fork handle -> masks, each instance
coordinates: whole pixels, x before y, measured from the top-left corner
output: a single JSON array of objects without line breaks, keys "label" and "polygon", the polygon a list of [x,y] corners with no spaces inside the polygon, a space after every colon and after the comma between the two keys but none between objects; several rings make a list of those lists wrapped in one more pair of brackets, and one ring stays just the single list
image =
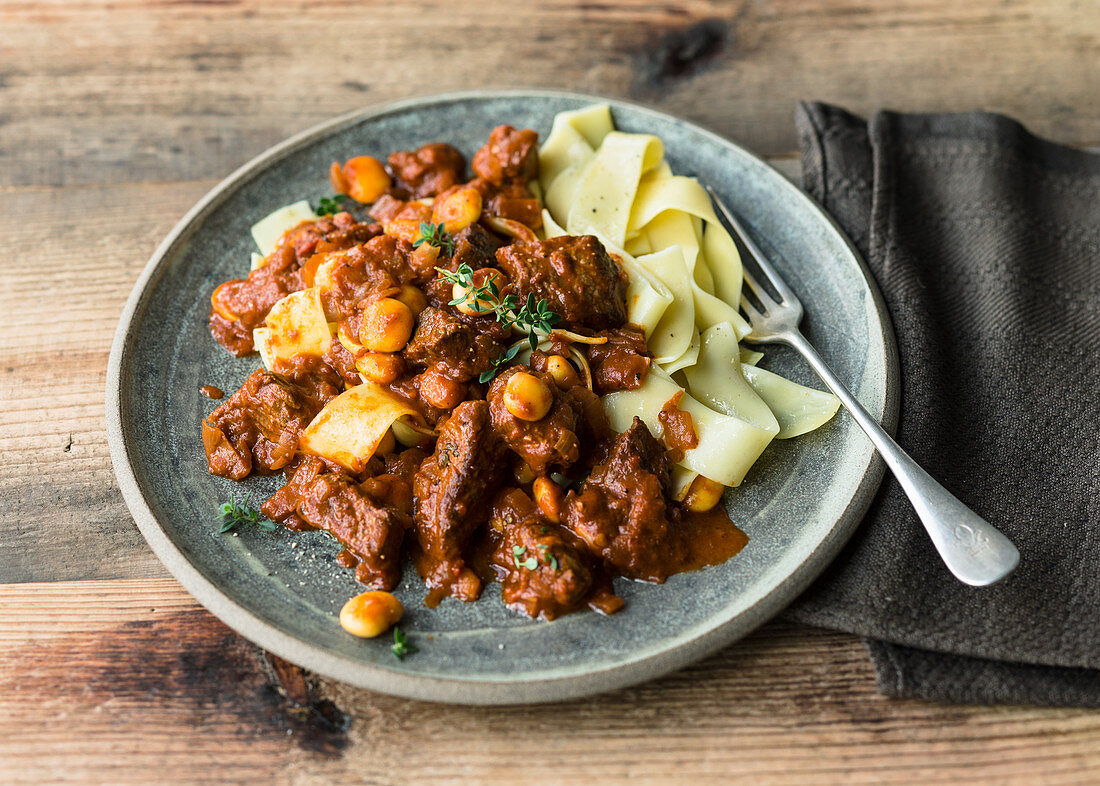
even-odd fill
[{"label": "fork handle", "polygon": [[827,365],[803,335],[797,331],[783,336],[781,340],[802,354],[824,382],[839,399],[870,439],[908,496],[938,552],[951,572],[961,581],[972,586],[984,586],[997,582],[1013,571],[1019,560],[1019,551],[1003,534],[971,510],[920,467],[868,413]]}]

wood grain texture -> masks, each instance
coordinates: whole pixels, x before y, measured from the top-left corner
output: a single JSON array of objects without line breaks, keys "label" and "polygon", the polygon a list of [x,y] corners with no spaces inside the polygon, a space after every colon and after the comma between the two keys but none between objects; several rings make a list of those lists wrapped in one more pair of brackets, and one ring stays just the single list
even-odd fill
[{"label": "wood grain texture", "polygon": [[[106,442],[104,403],[107,358],[119,315],[137,276],[157,244],[184,212],[215,183],[207,182],[74,187],[65,189],[15,188],[0,219],[0,234],[19,251],[14,265],[10,259],[4,265],[5,286],[0,293],[0,308],[15,328],[0,333],[0,521],[4,522],[0,581],[9,582],[73,578],[166,575],[133,524],[116,485]],[[55,310],[51,293],[66,292],[64,309]]]},{"label": "wood grain texture", "polygon": [[1100,713],[1078,710],[1019,708],[969,708],[884,699],[876,694],[863,649],[852,637],[773,624],[690,669],[640,687],[559,705],[495,709],[455,707],[398,699],[312,678],[242,641],[200,607],[171,579],[0,585],[0,777],[3,783],[41,783],[66,779],[120,784],[157,782],[170,772],[175,783],[535,783],[560,784],[601,782],[806,784],[905,783],[1089,783],[1100,767]]},{"label": "wood grain texture", "polygon": [[489,710],[443,707],[367,693],[313,677],[243,641],[197,605],[164,571],[136,530],[116,487],[105,440],[103,388],[108,351],[122,305],[147,258],[178,218],[219,179],[276,141],[344,111],[418,94],[498,85],[570,88],[641,100],[701,122],[797,171],[792,109],[799,98],[827,100],[866,114],[882,106],[913,111],[983,108],[1012,114],[1040,134],[1074,145],[1100,145],[1100,4],[1095,0],[825,0],[672,0],[368,3],[236,0],[47,0],[0,3],[0,235],[3,239],[0,354],[0,783],[114,783],[520,783],[1095,783],[1100,777],[1100,713],[1075,710],[956,707],[880,698],[862,647],[853,637],[774,624],[693,668],[641,687],[563,705]]},{"label": "wood grain texture", "polygon": [[796,99],[834,101],[866,113],[885,106],[917,111],[984,108],[1015,115],[1041,134],[1072,144],[1100,143],[1100,6],[1093,0],[968,0],[917,0],[805,2],[798,0],[576,2],[572,0],[390,3],[292,2],[273,5],[252,0],[197,2],[129,0],[55,3],[0,3],[0,25],[8,45],[0,49],[0,185],[65,185],[217,178],[278,140],[331,116],[369,104],[424,93],[497,86],[540,86],[578,89],[642,100],[706,124],[764,154],[790,153],[797,148],[791,118]]}]

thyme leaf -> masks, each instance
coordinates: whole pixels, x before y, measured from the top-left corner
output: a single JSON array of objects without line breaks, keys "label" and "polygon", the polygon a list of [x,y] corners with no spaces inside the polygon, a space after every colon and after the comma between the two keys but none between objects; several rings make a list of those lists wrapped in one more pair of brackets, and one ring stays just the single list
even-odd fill
[{"label": "thyme leaf", "polygon": [[324,197],[319,200],[317,207],[315,211],[319,216],[332,215],[343,210],[342,204],[346,198],[344,194],[337,194],[330,197]]},{"label": "thyme leaf", "polygon": [[[460,286],[462,293],[448,303],[453,306],[467,304],[469,309],[481,314],[493,314],[495,319],[505,330],[516,329],[523,333],[532,351],[536,349],[541,335],[549,334],[555,324],[562,318],[551,310],[546,299],[536,299],[533,293],[528,293],[525,301],[512,294],[502,297],[493,277],[478,285],[475,281],[473,268],[463,262],[454,272],[436,267],[440,279]],[[479,381],[484,384],[490,381],[518,354],[521,344],[515,344],[495,359],[492,368],[479,374]],[[421,224],[422,232],[431,225]]]},{"label": "thyme leaf", "polygon": [[425,243],[436,248],[450,256],[454,253],[454,240],[447,231],[443,222],[436,224],[429,222],[422,222],[419,227],[420,235],[413,243],[413,247],[417,248]]},{"label": "thyme leaf", "polygon": [[250,506],[250,494],[245,495],[243,499],[239,500],[231,493],[229,501],[221,505],[219,509],[220,515],[220,533],[227,533],[239,525],[247,525],[256,526],[265,532],[275,532],[278,528],[274,522],[261,518],[259,512]]},{"label": "thyme leaf", "polygon": [[398,627],[394,626],[394,643],[391,647],[392,654],[400,660],[403,660],[405,656],[416,653],[419,649],[408,640],[407,635]]}]

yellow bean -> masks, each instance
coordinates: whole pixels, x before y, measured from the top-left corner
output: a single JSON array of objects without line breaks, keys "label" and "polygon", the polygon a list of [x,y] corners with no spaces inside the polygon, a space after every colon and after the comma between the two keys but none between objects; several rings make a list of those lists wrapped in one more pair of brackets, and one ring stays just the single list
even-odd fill
[{"label": "yellow bean", "polygon": [[347,190],[343,192],[358,202],[365,204],[373,203],[390,187],[391,183],[390,177],[382,163],[373,157],[367,156],[357,156],[347,161],[342,168],[343,179],[346,184]]},{"label": "yellow bean", "polygon": [[395,298],[405,304],[416,317],[426,308],[427,304],[426,298],[424,294],[418,287],[411,285],[403,285],[395,296]]},{"label": "yellow bean", "polygon": [[570,362],[564,357],[560,355],[550,355],[547,359],[546,364],[547,366],[546,371],[554,380],[557,385],[564,390],[580,384],[579,376]]},{"label": "yellow bean", "polygon": [[394,381],[404,370],[404,362],[398,354],[367,352],[356,358],[355,365],[360,374],[370,381],[380,385],[385,385]]},{"label": "yellow bean", "polygon": [[453,234],[469,226],[478,220],[482,210],[482,198],[480,192],[473,188],[460,188],[442,196],[436,200],[432,208],[432,216],[431,220],[433,224],[444,223],[447,232]]},{"label": "yellow bean", "polygon": [[434,369],[430,369],[420,376],[419,394],[421,398],[432,406],[441,409],[453,409],[466,398],[467,386],[452,379]]},{"label": "yellow bean", "polygon": [[708,511],[714,508],[720,500],[725,488],[722,484],[700,475],[692,481],[684,500],[684,506],[690,511],[700,513]]},{"label": "yellow bean", "polygon": [[392,298],[384,298],[369,303],[364,307],[359,333],[360,342],[365,349],[377,352],[397,352],[406,346],[412,334],[415,318],[409,307],[399,300]]},{"label": "yellow bean", "polygon": [[[475,270],[470,279],[475,287],[480,287],[490,282],[494,284],[499,292],[507,285],[508,279],[501,271],[489,268]],[[464,300],[455,307],[462,313],[471,316],[492,313],[492,304],[488,299],[482,298]],[[455,283],[452,288],[452,299],[457,299],[465,297],[467,293],[467,288],[459,283]]]},{"label": "yellow bean", "polygon": [[534,499],[540,510],[547,519],[553,523],[560,523],[563,500],[563,492],[560,486],[550,478],[541,476],[534,481],[533,488]]},{"label": "yellow bean", "polygon": [[504,401],[507,411],[516,418],[527,421],[538,421],[549,412],[553,399],[552,394],[548,386],[535,375],[525,372],[517,372],[508,379],[504,394]]},{"label": "yellow bean", "polygon": [[368,591],[356,596],[348,601],[341,610],[339,618],[341,626],[348,632],[358,637],[369,638],[377,636],[385,631],[400,619],[403,613],[403,606],[391,593],[383,591]]}]

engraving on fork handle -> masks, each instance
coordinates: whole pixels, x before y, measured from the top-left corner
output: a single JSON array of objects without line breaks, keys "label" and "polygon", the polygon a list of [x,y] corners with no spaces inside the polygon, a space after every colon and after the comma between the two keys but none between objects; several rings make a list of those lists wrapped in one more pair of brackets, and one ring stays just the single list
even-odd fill
[{"label": "engraving on fork handle", "polygon": [[960,523],[956,525],[953,531],[954,536],[959,542],[964,551],[975,557],[989,548],[990,540],[988,536],[983,532],[968,525]]}]

